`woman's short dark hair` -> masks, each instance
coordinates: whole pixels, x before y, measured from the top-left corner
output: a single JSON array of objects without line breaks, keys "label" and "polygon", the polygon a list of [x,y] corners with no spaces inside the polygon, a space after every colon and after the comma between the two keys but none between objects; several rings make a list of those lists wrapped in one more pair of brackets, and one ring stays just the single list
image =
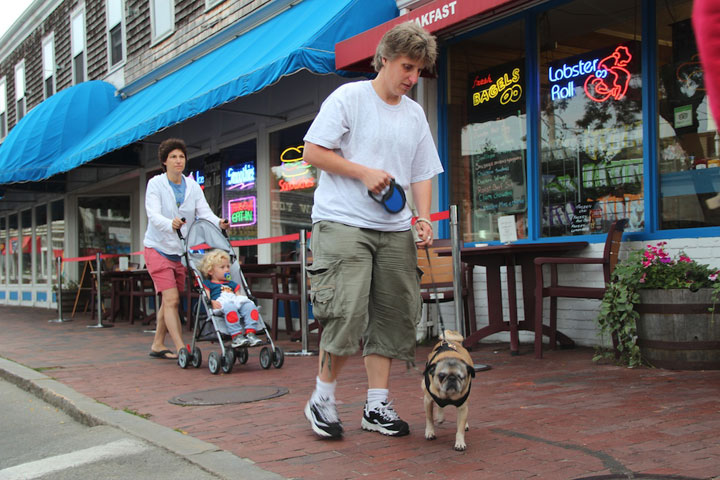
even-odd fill
[{"label": "woman's short dark hair", "polygon": [[177,149],[181,150],[187,160],[187,151],[185,142],[181,139],[175,138],[170,138],[165,140],[159,145],[158,150],[158,154],[159,160],[161,164],[162,169],[165,173],[166,169],[165,161],[166,163],[168,156],[172,151]]}]

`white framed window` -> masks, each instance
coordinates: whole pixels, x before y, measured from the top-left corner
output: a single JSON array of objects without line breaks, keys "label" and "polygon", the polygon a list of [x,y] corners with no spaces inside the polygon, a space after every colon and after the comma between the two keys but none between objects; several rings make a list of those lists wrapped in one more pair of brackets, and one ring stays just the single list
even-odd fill
[{"label": "white framed window", "polygon": [[208,10],[223,2],[224,0],[205,0],[206,8],[206,10]]},{"label": "white framed window", "polygon": [[15,91],[16,113],[16,124],[23,118],[26,112],[25,77],[25,63],[23,59],[22,61],[15,65]]},{"label": "white framed window", "polygon": [[0,78],[0,140],[4,139],[7,135],[7,97],[6,78]]},{"label": "white framed window", "polygon": [[73,84],[77,84],[86,81],[86,48],[85,13],[83,5],[71,14],[71,46],[72,62]]},{"label": "white framed window", "polygon": [[107,8],[107,30],[109,67],[112,68],[122,63],[125,58],[125,38],[123,13],[124,9],[124,0],[107,0],[106,6]]},{"label": "white framed window", "polygon": [[151,0],[151,14],[152,36],[152,41],[157,41],[171,34],[174,30],[174,0]]},{"label": "white framed window", "polygon": [[52,33],[43,39],[42,45],[43,79],[44,98],[47,99],[55,93],[55,82],[56,66],[55,57],[54,36]]}]

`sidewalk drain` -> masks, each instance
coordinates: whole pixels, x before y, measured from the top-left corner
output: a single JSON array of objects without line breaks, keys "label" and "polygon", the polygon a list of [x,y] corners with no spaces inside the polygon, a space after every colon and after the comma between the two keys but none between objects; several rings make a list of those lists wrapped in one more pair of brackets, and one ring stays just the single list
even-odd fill
[{"label": "sidewalk drain", "polygon": [[225,404],[246,403],[278,397],[286,394],[290,391],[286,387],[266,386],[242,386],[240,387],[227,387],[218,389],[204,390],[191,392],[176,396],[170,399],[169,403],[186,406],[225,405]]}]

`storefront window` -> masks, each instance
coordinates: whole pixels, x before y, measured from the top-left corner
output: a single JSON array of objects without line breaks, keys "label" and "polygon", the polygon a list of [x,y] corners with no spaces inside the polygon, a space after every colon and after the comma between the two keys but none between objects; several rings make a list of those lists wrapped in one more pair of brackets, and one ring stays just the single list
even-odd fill
[{"label": "storefront window", "polygon": [[[104,196],[102,197],[79,197],[78,202],[79,221],[78,226],[78,248],[80,256],[95,255],[98,251],[102,254],[130,254],[131,248],[130,196]],[[104,262],[106,268],[110,269],[119,262],[116,258],[107,258]]]},{"label": "storefront window", "polygon": [[64,235],[65,231],[64,212],[64,200],[54,201],[50,206],[52,260],[51,265],[52,278],[51,282],[57,284],[58,279],[57,264],[57,257],[65,257],[64,246]]},{"label": "storefront window", "polygon": [[19,264],[19,240],[18,217],[17,213],[9,216],[8,227],[8,241],[6,251],[9,252],[8,273],[8,279],[10,284],[17,284],[19,280],[18,272]]},{"label": "storefront window", "polygon": [[720,225],[720,167],[720,137],[717,132],[717,126],[709,108],[708,97],[704,87],[704,79],[691,22],[692,1],[686,0],[666,1],[663,8],[657,8],[658,60],[658,120],[659,142],[658,150],[660,195],[660,229],[716,226]]},{"label": "storefront window", "polygon": [[447,75],[449,86],[448,106],[451,202],[460,206],[460,222],[464,242],[499,240],[497,219],[502,216],[514,216],[518,238],[527,238],[526,149],[526,106],[524,22],[517,22],[450,46]]},{"label": "storefront window", "polygon": [[32,210],[25,210],[21,212],[21,222],[22,234],[21,239],[22,245],[21,247],[22,283],[27,284],[32,282],[32,255],[33,251],[32,244]]},{"label": "storefront window", "polygon": [[[252,140],[221,150],[222,170],[223,216],[229,220],[230,224],[229,235],[232,240],[246,240],[258,238],[257,183],[256,141]],[[239,254],[246,263],[257,263],[257,245],[239,247]]]},{"label": "storefront window", "polygon": [[48,283],[48,265],[49,261],[48,248],[48,240],[47,235],[48,231],[47,212],[47,205],[42,205],[35,208],[35,219],[36,225],[35,230],[36,240],[34,244],[35,248],[34,255],[36,259],[35,268],[36,283],[41,284]]},{"label": "storefront window", "polygon": [[606,232],[613,220],[624,218],[630,219],[627,231],[641,230],[644,226],[641,73],[641,1],[607,0],[600,5],[594,0],[578,0],[541,14],[538,21],[541,109],[540,133],[541,137],[540,183],[541,200],[541,235],[545,237]]},{"label": "storefront window", "polygon": [[[317,182],[317,170],[303,160],[304,143],[303,138],[311,123],[307,122],[275,132],[270,135],[270,146],[271,184],[270,188],[271,196],[271,235],[275,236],[298,233],[303,228],[309,232],[311,228],[311,216],[313,201],[313,197]],[[291,258],[297,250],[298,245],[287,242],[272,244],[272,255],[273,261]]]}]

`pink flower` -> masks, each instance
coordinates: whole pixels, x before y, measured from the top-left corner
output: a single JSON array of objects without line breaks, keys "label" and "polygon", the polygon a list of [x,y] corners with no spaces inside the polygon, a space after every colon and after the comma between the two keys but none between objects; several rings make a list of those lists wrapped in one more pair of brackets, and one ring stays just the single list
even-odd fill
[{"label": "pink flower", "polygon": [[652,264],[652,262],[647,260],[642,262],[643,267],[648,268],[646,267],[650,267]]},{"label": "pink flower", "polygon": [[692,263],[692,260],[688,257],[684,255],[680,255],[679,260],[679,262],[688,263]]},{"label": "pink flower", "polygon": [[645,283],[646,275],[648,274],[644,273],[643,274],[639,281],[641,283]]},{"label": "pink flower", "polygon": [[708,279],[711,281],[715,281],[717,279],[720,272],[716,272],[716,273],[709,275]]},{"label": "pink flower", "polygon": [[664,264],[669,264],[673,262],[673,260],[669,257],[662,257],[660,261]]}]

